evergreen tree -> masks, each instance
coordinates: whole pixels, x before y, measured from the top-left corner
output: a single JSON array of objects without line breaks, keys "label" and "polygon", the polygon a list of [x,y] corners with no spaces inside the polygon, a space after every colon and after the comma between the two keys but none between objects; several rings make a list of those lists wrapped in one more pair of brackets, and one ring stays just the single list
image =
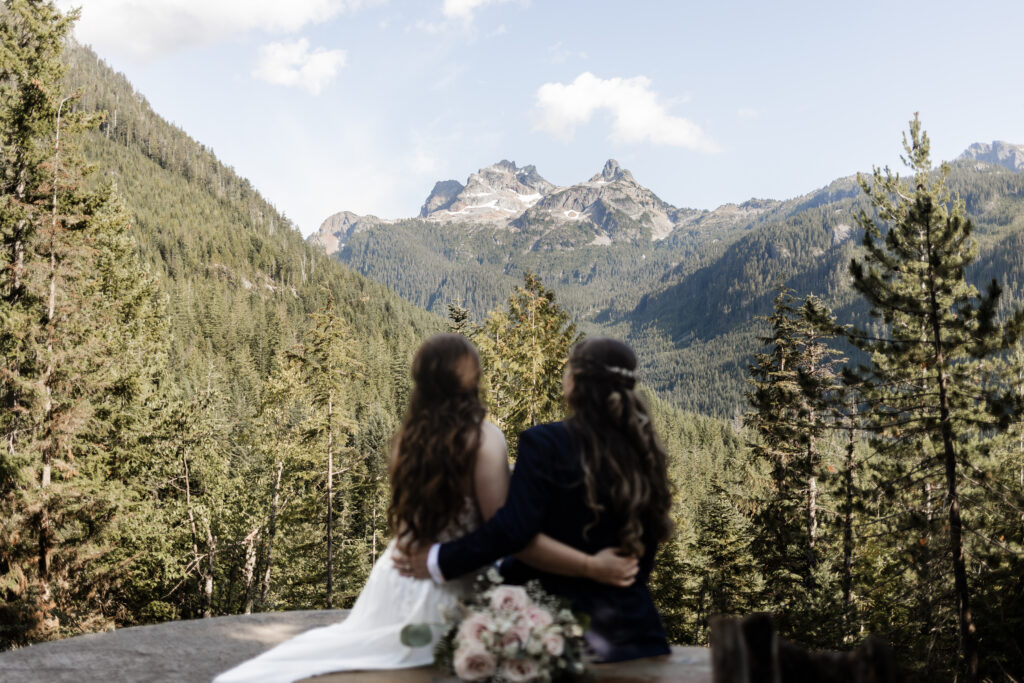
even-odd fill
[{"label": "evergreen tree", "polygon": [[306,490],[316,487],[318,454],[312,453],[304,442],[302,428],[308,417],[310,401],[302,380],[302,369],[299,358],[291,354],[281,354],[276,358],[271,375],[265,384],[260,412],[254,424],[254,446],[258,455],[256,476],[249,479],[262,483],[262,500],[259,508],[263,519],[258,597],[254,597],[255,610],[274,610],[278,603],[274,589],[276,576],[287,563],[287,558],[282,558],[280,533],[287,508],[296,504]]},{"label": "evergreen tree", "polygon": [[130,583],[134,562],[112,559],[142,533],[132,533],[123,522],[126,514],[147,512],[150,492],[138,475],[155,465],[145,445],[154,417],[146,405],[161,377],[166,347],[163,301],[153,280],[138,263],[125,214],[109,188],[90,189],[78,147],[83,132],[98,120],[74,109],[75,96],[63,93],[61,51],[75,14],[62,16],[50,2],[10,1],[0,11],[0,81],[0,242],[0,349],[4,361],[0,376],[0,427],[5,445],[0,462],[0,588],[5,616],[0,622],[15,625],[0,635],[0,646],[108,626],[113,610],[101,591]]},{"label": "evergreen tree", "polygon": [[325,476],[326,574],[325,579],[326,607],[333,608],[334,594],[336,481],[353,466],[350,439],[355,430],[353,386],[360,364],[351,352],[355,344],[347,325],[337,314],[333,294],[329,292],[327,305],[312,317],[313,322],[300,351],[304,379],[309,388],[312,406],[316,409],[306,426],[307,441],[318,446],[325,459]]},{"label": "evergreen tree", "polygon": [[1001,290],[994,280],[983,297],[965,280],[964,269],[976,258],[977,248],[971,237],[972,225],[960,200],[952,200],[946,185],[948,166],[932,174],[929,141],[916,115],[904,140],[905,162],[915,174],[912,187],[888,170],[875,169],[873,181],[859,180],[878,217],[862,212],[858,221],[864,232],[865,257],[850,261],[853,284],[883,324],[882,332],[849,329],[848,340],[871,356],[871,364],[850,375],[850,380],[860,384],[870,402],[874,446],[892,468],[882,483],[885,490],[924,491],[923,500],[909,508],[908,526],[924,547],[939,507],[946,509],[946,531],[959,644],[962,673],[968,681],[979,680],[979,648],[971,601],[977,590],[969,585],[961,491],[972,457],[968,441],[981,426],[995,427],[994,421],[984,415],[984,388],[979,386],[978,359],[1015,344],[1024,325],[1024,314],[1018,312],[1004,325],[995,320]]},{"label": "evergreen tree", "polygon": [[690,642],[705,645],[708,641],[710,617],[717,615],[742,614],[756,608],[762,581],[755,560],[750,551],[751,535],[750,523],[736,508],[720,482],[716,478],[696,509],[696,536],[685,550],[686,588],[682,601],[692,612]]},{"label": "evergreen tree", "polygon": [[473,338],[480,350],[490,407],[513,452],[519,433],[532,426],[559,418],[563,411],[561,378],[570,347],[581,338],[566,311],[556,304],[554,293],[545,287],[535,275],[526,272],[522,286],[517,286],[510,297],[505,311],[496,310],[487,317],[478,333]]},{"label": "evergreen tree", "polygon": [[447,322],[449,331],[457,334],[461,334],[469,338],[473,338],[478,331],[472,322],[469,310],[460,304],[453,303],[449,303],[447,308],[448,314]]},{"label": "evergreen tree", "polygon": [[836,385],[834,352],[824,343],[823,334],[812,321],[815,315],[823,315],[823,304],[811,297],[798,309],[791,294],[783,290],[775,299],[775,311],[768,319],[772,332],[761,340],[770,350],[755,356],[755,364],[750,367],[752,389],[747,394],[753,410],[744,419],[758,437],[751,445],[752,456],[767,468],[768,485],[754,518],[755,539],[754,549],[765,577],[765,603],[778,612],[792,636],[807,638],[809,629],[820,622],[820,615],[813,614],[810,605],[816,592],[822,551],[821,531],[823,448],[830,425],[823,407],[825,395]]}]

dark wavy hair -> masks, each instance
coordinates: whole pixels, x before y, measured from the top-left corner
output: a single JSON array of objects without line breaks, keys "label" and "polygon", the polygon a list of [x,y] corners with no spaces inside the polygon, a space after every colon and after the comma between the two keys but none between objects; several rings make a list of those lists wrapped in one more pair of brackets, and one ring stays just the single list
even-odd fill
[{"label": "dark wavy hair", "polygon": [[481,440],[481,427],[486,411],[479,395],[480,363],[476,348],[464,337],[457,334],[441,334],[432,337],[421,345],[414,358],[412,368],[413,389],[405,418],[393,442],[394,456],[391,467],[392,498],[388,511],[388,521],[392,533],[412,542],[433,542],[461,513],[470,490],[476,454]]},{"label": "dark wavy hair", "polygon": [[[567,370],[572,376],[572,387],[567,399],[570,411],[567,426],[581,445],[587,505],[594,512],[594,521],[587,528],[591,528],[601,514],[608,514],[621,521],[620,540],[622,548],[639,557],[665,540],[673,530],[670,512],[672,502],[667,473],[667,455],[656,434],[646,404],[635,391],[637,359],[634,353],[626,344],[612,338],[590,338],[577,343],[570,352]],[[610,509],[600,503],[605,499]]]}]

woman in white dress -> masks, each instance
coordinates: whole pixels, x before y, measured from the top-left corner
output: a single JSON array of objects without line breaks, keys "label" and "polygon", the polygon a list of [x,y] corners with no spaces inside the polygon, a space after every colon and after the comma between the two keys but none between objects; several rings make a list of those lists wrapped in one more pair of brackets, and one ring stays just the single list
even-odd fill
[{"label": "woman in white dress", "polygon": [[[420,546],[456,538],[476,528],[501,507],[507,494],[509,475],[506,446],[501,430],[484,420],[486,411],[479,397],[480,363],[474,346],[461,335],[448,334],[431,337],[417,352],[412,369],[414,387],[407,415],[394,441],[391,468],[392,501],[388,512],[391,528],[400,537]],[[401,644],[400,633],[407,624],[433,623],[435,643],[444,630],[443,613],[471,588],[465,580],[438,585],[434,581],[402,577],[393,565],[394,540],[373,566],[370,576],[347,619],[335,625],[309,630],[216,677],[215,683],[248,682],[283,683],[337,671],[395,669],[427,665],[433,661],[433,645],[412,649]],[[516,557],[544,571],[618,585],[630,585],[637,571],[637,559],[621,556],[611,547],[592,556],[540,534]]]}]

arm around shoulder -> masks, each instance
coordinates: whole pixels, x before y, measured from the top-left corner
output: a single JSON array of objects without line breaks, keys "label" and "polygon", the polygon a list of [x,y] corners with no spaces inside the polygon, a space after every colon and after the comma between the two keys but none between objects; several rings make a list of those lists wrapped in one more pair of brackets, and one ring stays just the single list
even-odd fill
[{"label": "arm around shoulder", "polygon": [[[450,578],[460,576],[524,548],[540,530],[550,496],[549,479],[544,469],[543,450],[527,431],[520,438],[519,459],[510,481],[506,500],[483,526],[470,534],[441,546],[438,557],[439,567],[444,576]],[[497,469],[496,462],[487,461]]]}]

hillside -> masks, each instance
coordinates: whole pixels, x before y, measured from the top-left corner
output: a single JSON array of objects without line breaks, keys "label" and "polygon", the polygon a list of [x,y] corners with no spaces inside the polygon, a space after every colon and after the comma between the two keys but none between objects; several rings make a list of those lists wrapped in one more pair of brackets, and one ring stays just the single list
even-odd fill
[{"label": "hillside", "polygon": [[[71,44],[64,49],[65,89],[80,91],[75,113],[108,112],[102,125],[66,136],[67,157],[89,163],[93,172],[70,191],[86,193],[68,230],[55,219],[49,249],[60,238],[60,278],[54,278],[57,340],[67,345],[61,362],[69,379],[49,390],[65,413],[59,459],[52,465],[35,440],[15,438],[31,424],[9,410],[0,414],[9,445],[0,461],[0,539],[0,649],[95,630],[188,617],[350,602],[362,585],[382,537],[386,537],[387,465],[390,438],[405,409],[411,357],[422,338],[445,328],[442,321],[306,244],[296,228],[248,183],[197,142],[153,112],[143,97],[88,49]],[[45,240],[28,250],[27,267],[45,268]],[[112,283],[99,290],[81,264],[92,264]],[[324,525],[330,516],[337,544],[330,553],[324,545]],[[325,592],[323,567],[337,564],[338,580]],[[27,326],[40,318],[34,311],[17,319]]]},{"label": "hillside", "polygon": [[[133,233],[147,262],[156,270],[169,295],[175,314],[182,317],[174,327],[209,340],[215,350],[235,343],[253,345],[269,317],[277,321],[272,327],[281,329],[282,339],[266,343],[285,343],[326,300],[325,288],[332,293],[346,319],[362,337],[381,333],[381,325],[393,327],[393,350],[407,352],[415,340],[438,327],[438,321],[397,297],[383,287],[324,256],[322,251],[305,243],[295,226],[230,168],[219,162],[211,151],[159,117],[123,76],[113,73],[90,49],[73,45],[66,54],[69,87],[82,90],[81,109],[107,112],[105,123],[86,137],[84,153],[98,168],[94,183],[111,182],[133,215]],[[193,302],[223,310],[201,312]],[[253,359],[265,373],[268,357]],[[230,340],[217,338],[222,334],[232,335]],[[225,315],[221,321],[205,319]]]},{"label": "hillside", "polygon": [[[465,202],[468,186],[476,197],[485,176],[493,190],[518,167],[506,161],[472,175],[465,186],[453,180],[438,184],[418,219],[358,221],[340,242],[336,257],[420,306],[442,314],[450,301],[463,302],[478,318],[496,306],[524,269],[538,273],[586,329],[628,337],[642,352],[647,382],[685,409],[731,417],[741,408],[747,366],[761,328],[757,318],[767,313],[776,288],[783,285],[803,294],[816,293],[838,309],[855,305],[845,268],[860,242],[855,217],[866,206],[854,177],[842,178],[821,189],[786,201],[754,200],[704,211],[671,207],[637,182],[631,173],[610,159],[601,172],[584,182],[563,189],[552,186],[541,196],[499,220],[477,221],[464,205],[457,213],[438,205],[438,193],[455,192],[449,199]],[[997,277],[1007,289],[1006,307],[1024,298],[1019,244],[1024,234],[1024,174],[1017,172],[1020,148],[1002,143],[974,146],[952,164],[951,189],[962,197],[975,224],[982,255],[970,276],[978,283]],[[332,217],[312,239],[320,241],[332,233]],[[479,196],[482,205],[497,200]]]}]

